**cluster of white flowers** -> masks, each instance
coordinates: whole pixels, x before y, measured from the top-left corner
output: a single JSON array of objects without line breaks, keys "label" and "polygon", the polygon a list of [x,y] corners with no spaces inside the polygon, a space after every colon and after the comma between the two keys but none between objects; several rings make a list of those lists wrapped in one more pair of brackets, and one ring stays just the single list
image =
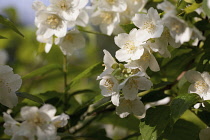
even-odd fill
[{"label": "cluster of white flowers", "polygon": [[15,92],[21,87],[22,83],[21,77],[17,74],[14,74],[12,68],[6,65],[0,65],[0,103],[7,107],[12,108],[17,105],[18,101],[18,98]]},{"label": "cluster of white flowers", "polygon": [[5,130],[4,129],[5,134],[12,136],[11,140],[22,140],[26,139],[29,140],[33,140],[37,138],[37,140],[59,140],[60,138],[57,134],[57,128],[63,127],[67,125],[69,117],[69,116],[63,113],[60,115],[55,116],[56,110],[56,108],[49,104],[45,104],[39,109],[36,107],[32,107],[26,106],[22,108],[20,113],[21,117],[21,122],[17,121],[12,118],[10,114],[4,113],[3,116],[5,122],[3,126],[4,126]]},{"label": "cluster of white flowers", "polygon": [[122,29],[119,24],[128,24],[131,22],[131,18],[136,14],[134,13],[140,12],[144,7],[147,2],[147,0],[93,0],[91,1],[92,5],[90,9],[93,11],[90,18],[93,25],[99,25],[100,29],[104,34],[111,35],[112,33],[117,34],[124,31]]},{"label": "cluster of white flowers", "polygon": [[[188,89],[188,92],[191,93],[196,93],[204,100],[210,100],[210,76],[208,72],[205,72],[201,73],[197,71],[191,70],[190,70],[186,72],[185,77],[191,84]],[[198,103],[193,107],[195,108],[199,108],[201,104],[202,103]],[[202,104],[203,106],[205,105],[203,104]]]},{"label": "cluster of white flowers", "polygon": [[[89,20],[89,16],[88,16],[87,12],[84,11],[84,7],[88,4],[88,0],[50,0],[51,5],[47,6],[45,5],[40,1],[35,1],[33,4],[33,8],[36,12],[35,23],[38,29],[36,33],[37,35],[37,39],[39,42],[46,43],[45,48],[45,52],[48,53],[54,43],[59,46],[64,55],[71,55],[73,51],[77,48],[80,48],[85,46],[85,39],[75,27],[77,25],[82,26],[86,26]],[[67,30],[70,29],[69,31]]]},{"label": "cluster of white flowers", "polygon": [[[180,19],[175,15],[176,13],[175,7],[168,1],[164,1],[163,3],[157,5],[157,7],[165,12],[164,16],[161,18],[159,15],[157,10],[151,7],[146,14],[142,13],[135,14],[132,20],[134,24],[138,29],[134,28],[128,33],[121,33],[117,35],[114,39],[115,43],[120,49],[116,51],[115,57],[119,62],[118,64],[113,57],[104,49],[105,56],[104,57],[105,71],[97,78],[102,80],[100,82],[100,87],[102,91],[102,96],[111,96],[111,100],[114,105],[117,106],[116,110],[120,117],[125,117],[132,112],[136,115],[142,116],[145,112],[143,103],[140,100],[137,95],[140,90],[149,90],[153,84],[152,83],[146,73],[148,67],[153,71],[159,71],[160,68],[156,59],[152,53],[158,52],[162,57],[170,57],[171,55],[167,47],[170,45],[175,48],[180,47],[183,43],[196,38],[200,40],[204,38],[199,31],[195,28],[190,28],[184,20]],[[115,6],[112,4],[122,4],[117,8],[123,8],[123,1],[113,1],[111,6]],[[102,1],[108,3],[110,7],[110,1]],[[109,7],[103,6],[107,9]],[[115,7],[111,7],[116,10]],[[122,93],[122,96],[119,94]]]}]

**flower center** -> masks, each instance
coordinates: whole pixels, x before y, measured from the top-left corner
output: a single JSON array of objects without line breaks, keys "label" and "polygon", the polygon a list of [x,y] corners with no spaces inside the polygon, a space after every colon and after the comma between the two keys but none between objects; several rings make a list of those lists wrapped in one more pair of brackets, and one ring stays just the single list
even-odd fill
[{"label": "flower center", "polygon": [[150,54],[147,52],[145,52],[141,57],[142,60],[144,61],[148,61],[150,58]]},{"label": "flower center", "polygon": [[66,35],[64,40],[67,41],[73,42],[73,38],[74,39],[72,35],[70,34],[68,34]]},{"label": "flower center", "polygon": [[180,24],[174,23],[173,22],[171,30],[177,33],[179,33],[181,30],[181,26],[179,25]]},{"label": "flower center", "polygon": [[132,88],[138,89],[138,80],[137,80],[134,78],[130,78],[128,81],[127,85],[129,89],[129,90],[134,89]]},{"label": "flower center", "polygon": [[108,90],[112,91],[114,84],[114,82],[110,79],[106,79],[105,83],[105,87],[106,86]]},{"label": "flower center", "polygon": [[154,33],[155,27],[154,23],[151,21],[147,21],[145,22],[144,23],[144,24],[142,28],[143,29],[149,31],[147,32],[151,34]]},{"label": "flower center", "polygon": [[57,28],[58,25],[60,21],[59,17],[56,15],[52,15],[54,14],[50,15],[47,17],[46,23],[50,26],[50,28],[54,29]]},{"label": "flower center", "polygon": [[129,53],[131,54],[135,52],[137,48],[134,43],[133,41],[127,41],[124,45],[123,49],[126,49],[128,52]]},{"label": "flower center", "polygon": [[198,92],[201,93],[205,92],[208,87],[208,86],[205,82],[201,80],[202,81],[196,81],[195,83],[195,87]]},{"label": "flower center", "polygon": [[60,9],[65,10],[63,11],[67,10],[67,6],[68,8],[66,1],[62,0],[63,1],[60,1],[58,5],[59,5]]},{"label": "flower center", "polygon": [[113,19],[112,14],[107,12],[103,12],[100,14],[101,20],[102,18],[102,23],[108,24],[112,23]]}]

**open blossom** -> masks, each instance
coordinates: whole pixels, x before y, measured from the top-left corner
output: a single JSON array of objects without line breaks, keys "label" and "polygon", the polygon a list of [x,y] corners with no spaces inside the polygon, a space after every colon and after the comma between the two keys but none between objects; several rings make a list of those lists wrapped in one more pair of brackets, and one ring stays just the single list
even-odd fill
[{"label": "open blossom", "polygon": [[146,72],[146,71],[148,67],[153,71],[159,71],[160,69],[159,65],[156,59],[152,53],[151,52],[150,48],[147,47],[147,45],[144,45],[144,52],[142,56],[141,55],[140,59],[130,61],[124,66],[131,69],[135,69],[137,68],[141,70],[142,71]]},{"label": "open blossom", "polygon": [[[190,70],[186,72],[185,76],[187,80],[191,83],[190,87],[188,88],[188,92],[191,93],[196,93],[204,100],[210,100],[210,76],[208,72],[205,72],[201,73],[197,71],[191,70]],[[193,107],[198,108],[200,106],[200,102]]]},{"label": "open blossom", "polygon": [[59,46],[64,55],[72,55],[72,54],[74,51],[79,49],[80,48],[86,47],[85,46],[85,39],[81,33],[77,30],[70,30],[72,31],[68,31],[66,35],[67,36],[65,36],[61,38],[57,38],[55,42],[56,45],[60,45]]},{"label": "open blossom", "polygon": [[150,38],[156,38],[160,37],[163,31],[163,26],[159,15],[158,14],[157,10],[155,10],[155,9],[151,7],[148,11],[148,13],[146,14],[136,14],[134,18],[132,20],[135,25],[141,30],[144,30],[148,32],[150,36]]},{"label": "open blossom", "polygon": [[48,8],[49,11],[53,11],[57,12],[59,16],[60,16],[64,19],[68,21],[75,21],[77,18],[80,12],[80,10],[86,6],[88,2],[88,0],[50,0],[51,5]]},{"label": "open blossom", "polygon": [[118,106],[119,104],[119,96],[120,98],[119,91],[119,85],[117,79],[116,79],[112,76],[110,75],[106,75],[108,76],[103,76],[100,82],[100,86],[101,92],[103,96],[107,97],[111,96],[111,100],[114,105]]},{"label": "open blossom", "polygon": [[[144,49],[141,45],[145,43],[145,42],[148,38],[145,32],[140,30],[138,30],[135,28],[131,30],[129,34],[123,33],[120,34],[114,38],[115,42],[115,44],[120,48],[117,52],[116,50],[116,55],[115,55],[117,59],[121,62],[125,61],[127,62],[131,60],[136,60],[140,58],[143,55]],[[142,35],[146,35],[141,37],[138,37]]]},{"label": "open blossom", "polygon": [[7,107],[11,108],[17,105],[18,101],[18,98],[16,94],[15,93],[21,86],[22,82],[21,78],[18,74],[14,74],[13,71],[14,70],[10,67],[5,65],[0,65],[0,97],[0,103]]},{"label": "open blossom", "polygon": [[120,22],[120,20],[119,13],[114,12],[110,11],[103,11],[99,9],[97,10],[91,15],[91,19],[90,19],[92,24],[95,25],[99,25],[101,32],[105,34],[110,35],[112,34],[115,28]]},{"label": "open blossom", "polygon": [[177,11],[176,12],[176,7],[168,1],[164,0],[165,1],[157,5],[157,8],[163,10],[165,12],[164,17],[165,18],[168,16],[176,15]]},{"label": "open blossom", "polygon": [[153,85],[152,82],[145,77],[143,77],[147,75],[143,72],[140,72],[127,78],[121,83],[120,82],[119,89],[122,89],[122,93],[123,93],[125,99],[128,100],[133,100],[137,98],[137,94],[139,93],[139,90],[147,90],[151,89],[152,85]]},{"label": "open blossom", "polygon": [[41,35],[45,38],[49,38],[53,36],[54,35],[58,37],[64,37],[66,35],[67,29],[67,21],[63,20],[57,13],[45,10],[40,10],[36,15],[35,20],[35,24],[38,28],[37,32],[36,33],[37,35]]},{"label": "open blossom", "polygon": [[[38,140],[57,140],[61,139],[57,135],[57,127],[64,127],[67,123],[68,118],[70,117],[63,113],[63,114],[56,116],[55,117],[56,109],[52,105],[46,104],[39,109],[36,107],[32,107],[26,106],[22,108],[20,113],[21,115],[22,122],[20,123],[11,118],[12,117],[8,114],[4,113],[4,119],[5,123],[4,125],[5,129],[5,133],[12,136],[12,140],[20,139],[24,139],[25,138],[30,140],[34,140],[36,136]],[[13,127],[15,127],[11,130],[9,130]]]},{"label": "open blossom", "polygon": [[133,114],[138,116],[142,118],[146,117],[145,116],[146,110],[145,112],[145,107],[141,100],[139,99],[141,98],[137,98],[134,100],[127,100],[123,98],[120,98],[120,102],[119,106],[116,107],[116,114],[118,114],[121,118],[125,118],[126,117],[130,114],[133,113]]}]

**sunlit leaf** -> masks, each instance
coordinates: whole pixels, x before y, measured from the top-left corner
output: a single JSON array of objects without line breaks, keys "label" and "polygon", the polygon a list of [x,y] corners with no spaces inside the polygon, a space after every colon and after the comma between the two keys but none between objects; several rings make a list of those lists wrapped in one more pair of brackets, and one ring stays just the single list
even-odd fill
[{"label": "sunlit leaf", "polygon": [[22,77],[23,80],[38,76],[40,76],[46,74],[55,70],[60,70],[61,69],[60,65],[56,64],[52,64],[50,65],[44,66],[26,75]]},{"label": "sunlit leaf", "polygon": [[171,112],[170,117],[171,121],[171,125],[173,125],[180,117],[185,111],[195,104],[200,100],[200,96],[196,94],[192,94],[194,93],[191,94],[187,94],[181,95],[175,98],[172,102],[170,106]]},{"label": "sunlit leaf", "polygon": [[8,39],[5,37],[0,35],[0,39]]},{"label": "sunlit leaf", "polygon": [[202,8],[207,15],[210,16],[210,8],[208,6],[208,1],[210,0],[203,0]]},{"label": "sunlit leaf", "polygon": [[0,16],[0,24],[4,24],[2,25],[6,26],[11,29],[15,32],[23,37],[25,36],[16,28],[15,24],[8,19],[4,17],[1,15]]},{"label": "sunlit leaf", "polygon": [[16,95],[19,97],[28,99],[41,104],[44,104],[43,100],[40,98],[31,94],[30,94],[23,92],[16,92]]},{"label": "sunlit leaf", "polygon": [[188,14],[195,11],[197,8],[201,7],[202,4],[199,4],[194,2],[193,4],[185,8],[184,10],[186,13],[187,14]]}]

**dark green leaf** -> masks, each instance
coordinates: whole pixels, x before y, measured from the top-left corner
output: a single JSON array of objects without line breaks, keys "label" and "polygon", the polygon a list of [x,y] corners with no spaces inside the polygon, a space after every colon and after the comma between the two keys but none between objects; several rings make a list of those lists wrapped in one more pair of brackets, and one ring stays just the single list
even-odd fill
[{"label": "dark green leaf", "polygon": [[22,36],[23,37],[25,36],[16,28],[15,24],[8,19],[3,17],[4,16],[0,15],[0,23],[6,26],[14,31],[18,34]]},{"label": "dark green leaf", "polygon": [[169,123],[170,108],[167,106],[158,106],[154,108],[151,108],[148,110],[147,111],[146,117],[140,121],[140,126],[139,124],[140,129],[141,137],[142,140],[157,140],[158,137],[163,133],[165,128],[166,128]]},{"label": "dark green leaf", "polygon": [[102,62],[95,64],[92,66],[91,66],[82,72],[73,79],[70,83],[67,88],[67,90],[69,90],[71,86],[72,86],[78,82],[83,78],[89,77],[94,75],[99,74],[103,71],[104,67],[102,66]]},{"label": "dark green leaf", "polygon": [[96,92],[90,89],[82,89],[84,90],[79,90],[69,94],[72,96],[79,94],[86,93],[92,93]]},{"label": "dark green leaf", "polygon": [[43,100],[40,98],[31,94],[30,94],[23,92],[16,92],[16,95],[22,98],[26,98],[35,102],[42,104],[44,104]]},{"label": "dark green leaf", "polygon": [[8,39],[5,37],[0,35],[0,39]]},{"label": "dark green leaf", "polygon": [[205,107],[206,110],[210,112],[210,100],[206,100],[202,103],[204,103]]},{"label": "dark green leaf", "polygon": [[126,33],[128,33],[134,28],[138,28],[133,24],[126,24],[124,25],[120,25]]},{"label": "dark green leaf", "polygon": [[61,69],[60,65],[56,64],[52,64],[50,65],[44,66],[26,75],[22,77],[23,80],[38,76],[41,76],[50,72],[54,70],[60,70]]},{"label": "dark green leaf", "polygon": [[173,125],[180,117],[185,111],[195,104],[200,100],[200,96],[196,94],[192,93],[193,94],[187,94],[181,95],[175,98],[172,102],[170,106],[171,112],[170,117],[171,121],[171,125]]}]

